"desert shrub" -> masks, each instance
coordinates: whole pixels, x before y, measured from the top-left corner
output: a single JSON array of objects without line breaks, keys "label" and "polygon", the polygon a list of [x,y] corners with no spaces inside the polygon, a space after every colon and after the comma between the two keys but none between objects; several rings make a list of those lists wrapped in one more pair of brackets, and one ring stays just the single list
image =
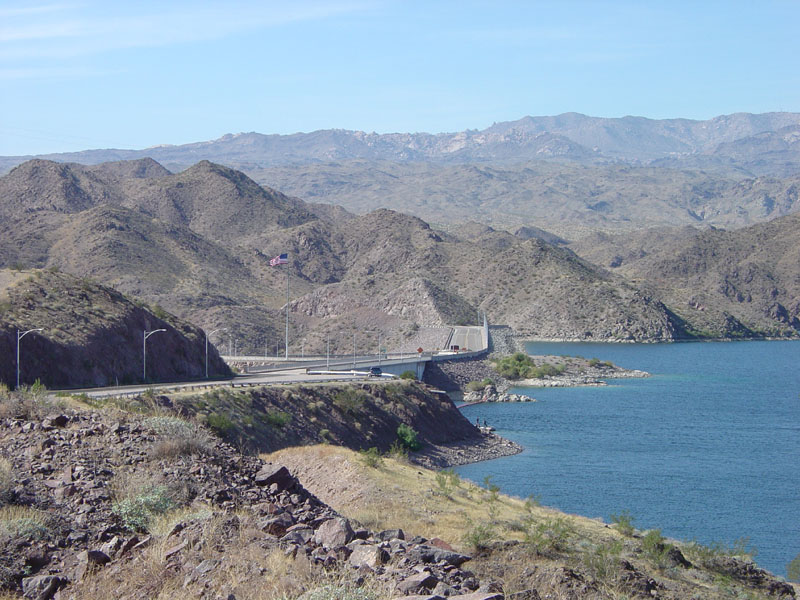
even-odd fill
[{"label": "desert shrub", "polygon": [[610,515],[610,519],[611,521],[619,532],[626,536],[632,536],[635,531],[633,524],[634,518],[628,510],[624,510],[619,513]]},{"label": "desert shrub", "polygon": [[736,557],[753,559],[758,553],[756,548],[750,545],[749,538],[744,537],[736,540],[731,544],[715,541],[706,545],[693,540],[683,547],[682,549],[689,559],[694,561],[703,563],[719,557]]},{"label": "desert shrub", "polygon": [[474,551],[477,552],[487,548],[491,543],[497,539],[497,533],[491,524],[487,522],[480,522],[476,523],[467,519],[462,538],[462,542]]},{"label": "desert shrub", "polygon": [[355,414],[363,407],[365,400],[363,393],[356,389],[351,387],[347,387],[336,392],[333,396],[333,405],[343,412],[351,415]]},{"label": "desert shrub", "polygon": [[400,440],[395,440],[390,447],[388,453],[387,453],[390,458],[403,462],[408,462],[408,450],[398,441]]},{"label": "desert shrub", "polygon": [[435,478],[437,486],[437,492],[445,497],[450,498],[453,492],[460,486],[461,482],[459,475],[452,469],[444,469],[436,473]]},{"label": "desert shrub", "polygon": [[403,423],[397,427],[397,435],[403,446],[409,450],[414,451],[419,449],[421,445],[417,438],[417,432],[407,424]]},{"label": "desert shrub", "polygon": [[614,540],[614,541],[596,546],[590,551],[584,554],[582,558],[583,562],[586,567],[597,579],[602,580],[608,579],[616,571],[623,548],[623,544],[621,540]]},{"label": "desert shrub", "polygon": [[532,378],[542,378],[550,376],[560,375],[567,369],[564,364],[553,365],[548,363],[536,367],[531,357],[521,352],[519,352],[510,356],[502,358],[495,363],[494,368],[501,375],[509,379]]},{"label": "desert shrub", "polygon": [[133,495],[121,499],[113,503],[112,512],[118,516],[125,527],[132,531],[147,531],[152,520],[156,517],[164,514],[176,507],[176,502],[170,497],[167,487],[163,485],[154,485],[145,488]]},{"label": "desert shrub", "polygon": [[642,550],[644,555],[652,564],[658,568],[664,568],[667,564],[668,551],[673,547],[669,544],[665,543],[665,539],[661,534],[660,529],[654,529],[649,531],[642,537]]},{"label": "desert shrub", "polygon": [[7,536],[18,536],[36,539],[43,539],[47,536],[48,530],[45,514],[30,507],[13,505],[0,508],[0,535]]},{"label": "desert shrub", "polygon": [[170,416],[155,416],[145,420],[143,424],[162,438],[156,445],[153,452],[156,457],[171,457],[185,455],[209,453],[213,448],[213,442],[209,434],[197,425],[179,418]]},{"label": "desert shrub", "polygon": [[485,378],[480,381],[471,381],[466,385],[467,391],[481,391],[485,389],[488,385],[494,385],[493,380],[489,378]]},{"label": "desert shrub", "polygon": [[531,522],[529,528],[524,537],[525,542],[534,548],[537,552],[546,552],[550,551],[561,552],[568,549],[570,541],[575,533],[574,529],[570,523],[562,517],[559,517],[536,522]]},{"label": "desert shrub", "polygon": [[372,468],[376,468],[382,464],[382,458],[380,453],[376,447],[372,447],[366,450],[360,450],[359,453],[361,459],[364,464]]},{"label": "desert shrub", "polygon": [[348,582],[323,585],[311,590],[302,595],[302,600],[381,600],[382,597],[379,592],[362,587],[358,587],[355,583]]},{"label": "desert shrub", "polygon": [[598,366],[596,365],[600,364],[600,360],[597,358],[591,358],[588,362],[588,366],[593,367]]},{"label": "desert shrub", "polygon": [[292,417],[290,413],[285,412],[281,411],[276,411],[272,412],[267,412],[264,417],[266,422],[271,426],[279,429],[282,428],[291,421]]},{"label": "desert shrub", "polygon": [[405,370],[407,371],[403,371],[400,375],[399,378],[405,380],[416,380],[416,373],[410,370]]},{"label": "desert shrub", "polygon": [[219,413],[211,413],[206,419],[206,423],[215,433],[221,437],[225,436],[233,430],[235,426],[232,420],[227,415]]},{"label": "desert shrub", "polygon": [[331,440],[331,433],[329,429],[324,428],[319,431],[319,435],[320,439],[323,443],[329,443]]},{"label": "desert shrub", "polygon": [[10,502],[13,498],[14,494],[13,489],[14,485],[13,470],[10,460],[0,456],[0,507]]}]

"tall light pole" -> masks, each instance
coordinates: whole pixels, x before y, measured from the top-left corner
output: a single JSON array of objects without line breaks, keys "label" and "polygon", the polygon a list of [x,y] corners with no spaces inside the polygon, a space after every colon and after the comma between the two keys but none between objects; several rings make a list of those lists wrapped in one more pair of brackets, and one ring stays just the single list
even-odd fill
[{"label": "tall light pole", "polygon": [[378,353],[378,359],[379,365],[381,364],[381,360],[382,356],[381,357],[382,352],[381,347],[382,335],[383,334],[379,333]]},{"label": "tall light pole", "polygon": [[353,336],[353,370],[355,370],[356,366],[356,335],[354,331]]},{"label": "tall light pole", "polygon": [[148,337],[155,333],[160,332],[165,332],[167,329],[159,329],[151,331],[143,330],[143,381],[146,382],[146,342]]},{"label": "tall light pole", "polygon": [[329,371],[330,369],[330,333],[328,333],[327,341],[327,345],[326,366],[326,370]]},{"label": "tall light pole", "polygon": [[209,378],[208,369],[208,340],[210,336],[219,331],[226,331],[228,328],[219,328],[205,334],[205,378],[207,379]]},{"label": "tall light pole", "polygon": [[29,333],[36,331],[43,331],[43,328],[36,328],[21,332],[17,329],[16,364],[17,369],[16,376],[16,389],[19,389],[20,385],[20,341],[23,337]]}]

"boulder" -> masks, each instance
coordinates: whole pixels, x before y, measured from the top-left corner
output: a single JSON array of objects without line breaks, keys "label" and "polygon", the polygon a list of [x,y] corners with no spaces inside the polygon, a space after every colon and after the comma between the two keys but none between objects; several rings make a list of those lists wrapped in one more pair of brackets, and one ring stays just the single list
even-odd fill
[{"label": "boulder", "polygon": [[36,575],[38,576],[27,577],[22,579],[23,596],[30,600],[48,600],[54,596],[59,587],[68,582],[64,578],[54,575]]},{"label": "boulder", "polygon": [[387,552],[378,546],[370,544],[360,544],[352,547],[352,552],[347,562],[352,566],[356,568],[364,566],[374,569],[380,565],[388,561],[389,557]]},{"label": "boulder", "polygon": [[348,520],[340,517],[336,517],[325,521],[320,525],[315,534],[314,539],[315,543],[326,548],[336,548],[347,544],[354,539],[354,532]]},{"label": "boulder", "polygon": [[397,584],[397,589],[401,592],[405,594],[412,592],[419,592],[425,590],[433,590],[439,582],[439,580],[428,572],[421,572],[408,577]]},{"label": "boulder", "polygon": [[260,486],[272,486],[274,483],[277,487],[277,491],[285,491],[290,489],[296,484],[296,480],[285,466],[276,467],[275,465],[267,464],[257,472],[254,479],[256,484]]}]

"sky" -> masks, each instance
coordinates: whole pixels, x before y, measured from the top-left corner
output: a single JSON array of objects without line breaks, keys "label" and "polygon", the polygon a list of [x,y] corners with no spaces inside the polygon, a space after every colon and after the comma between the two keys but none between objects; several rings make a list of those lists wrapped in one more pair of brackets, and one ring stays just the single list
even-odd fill
[{"label": "sky", "polygon": [[489,127],[491,123],[574,111],[593,116],[706,119],[736,112],[800,111],[800,44],[797,37],[800,0],[586,1],[285,0],[235,1],[0,1],[0,155],[27,155],[101,148],[139,148],[213,140],[227,133],[251,132],[285,134],[335,128],[380,132],[450,132]]}]

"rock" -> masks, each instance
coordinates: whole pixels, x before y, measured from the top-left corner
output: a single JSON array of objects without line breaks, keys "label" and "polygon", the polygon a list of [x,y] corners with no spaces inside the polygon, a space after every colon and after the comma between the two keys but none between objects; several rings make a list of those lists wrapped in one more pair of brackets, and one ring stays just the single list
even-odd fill
[{"label": "rock", "polygon": [[33,600],[49,600],[56,592],[60,586],[66,583],[66,580],[61,577],[54,575],[36,575],[38,576],[27,577],[22,579],[23,596],[28,599]]},{"label": "rock", "polygon": [[291,489],[295,485],[296,480],[285,466],[281,466],[277,468],[273,465],[267,464],[256,474],[254,480],[257,485],[262,486],[272,486],[273,484],[277,486],[276,491],[283,491]]},{"label": "rock", "polygon": [[354,539],[354,533],[348,520],[340,517],[336,517],[325,521],[320,525],[315,534],[314,539],[315,543],[326,548],[336,548],[345,545]]},{"label": "rock", "polygon": [[351,548],[353,549],[348,561],[350,565],[357,568],[364,566],[374,569],[380,565],[388,561],[389,557],[387,552],[378,546],[370,544],[360,544]]},{"label": "rock", "polygon": [[382,541],[387,541],[395,539],[405,540],[405,536],[402,529],[392,529],[388,530],[385,530],[375,534],[375,539]]},{"label": "rock", "polygon": [[110,558],[105,552],[98,550],[86,550],[76,554],[76,565],[74,575],[74,580],[78,581],[83,579],[86,575],[110,562]]},{"label": "rock", "polygon": [[449,600],[504,600],[505,597],[503,593],[490,592],[486,593],[482,592],[473,592],[475,593],[463,594],[449,596]]},{"label": "rock", "polygon": [[272,535],[279,536],[283,536],[291,526],[295,525],[295,521],[290,512],[283,512],[273,517],[263,519],[258,523],[261,530]]},{"label": "rock", "polygon": [[418,592],[424,589],[429,590],[433,590],[439,582],[438,579],[429,573],[425,572],[421,572],[408,577],[397,584],[397,589],[405,594],[412,592]]},{"label": "rock", "polygon": [[411,559],[424,563],[434,563],[443,562],[455,566],[459,566],[472,558],[470,556],[459,554],[459,553],[425,545],[419,545],[409,550],[408,554]]}]

